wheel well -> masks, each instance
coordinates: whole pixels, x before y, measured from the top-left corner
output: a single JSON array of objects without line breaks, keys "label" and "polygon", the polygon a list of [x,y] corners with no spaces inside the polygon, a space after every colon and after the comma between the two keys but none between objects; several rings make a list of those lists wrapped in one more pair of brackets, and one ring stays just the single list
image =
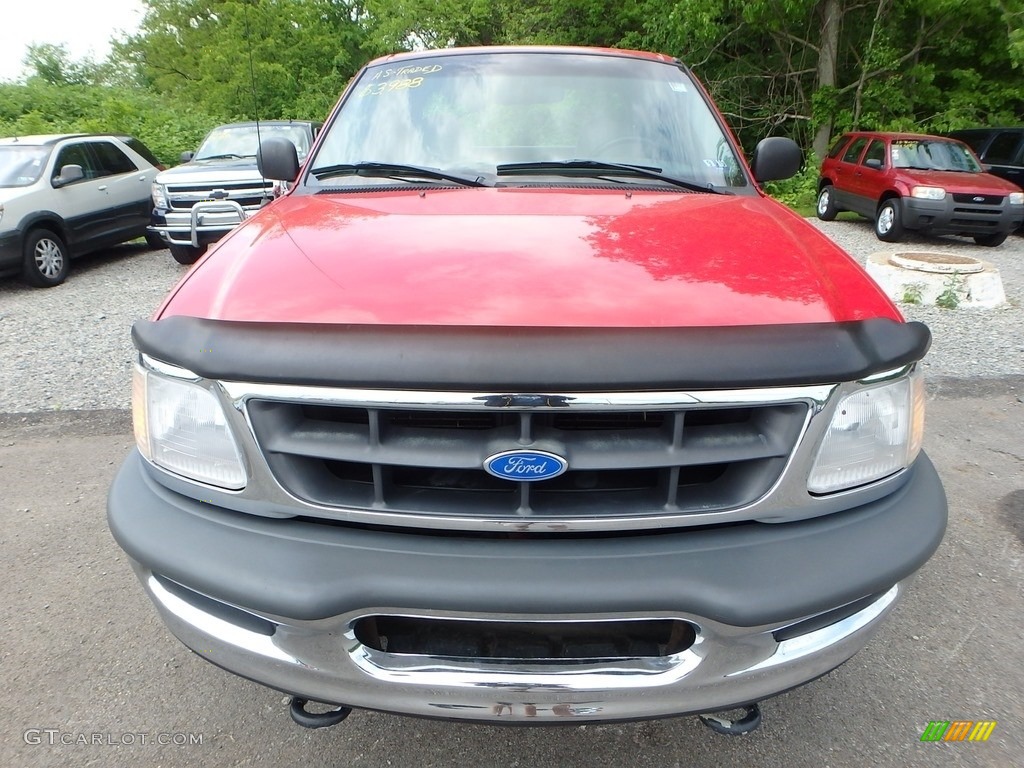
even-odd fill
[{"label": "wheel well", "polygon": [[817,189],[819,193],[825,186],[835,186],[832,180],[826,177],[820,179],[818,185]]},{"label": "wheel well", "polygon": [[42,229],[46,229],[52,231],[60,237],[66,248],[70,248],[67,233],[62,220],[54,214],[40,214],[27,222],[24,229],[26,240],[35,230]]},{"label": "wheel well", "polygon": [[880,209],[884,202],[891,199],[895,199],[899,200],[901,197],[897,192],[891,191],[887,191],[881,196],[876,207],[876,211]]}]

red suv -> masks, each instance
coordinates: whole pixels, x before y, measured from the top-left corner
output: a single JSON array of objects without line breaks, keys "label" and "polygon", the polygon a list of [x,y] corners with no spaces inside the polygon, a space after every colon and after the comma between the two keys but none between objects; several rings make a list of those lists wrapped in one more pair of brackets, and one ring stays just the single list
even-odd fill
[{"label": "red suv", "polygon": [[874,220],[876,236],[883,241],[897,242],[907,228],[935,235],[952,234],[972,237],[981,246],[999,246],[1024,218],[1024,192],[1016,185],[985,172],[971,149],[960,141],[929,135],[871,132],[856,132],[843,135],[835,144],[822,165],[816,210],[818,218],[830,222],[840,211],[849,210]]}]

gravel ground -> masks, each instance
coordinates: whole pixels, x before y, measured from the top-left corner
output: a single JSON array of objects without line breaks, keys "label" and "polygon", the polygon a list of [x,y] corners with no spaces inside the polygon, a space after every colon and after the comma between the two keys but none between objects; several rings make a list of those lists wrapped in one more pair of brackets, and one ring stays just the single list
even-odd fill
[{"label": "gravel ground", "polygon": [[[12,278],[0,279],[0,413],[89,409],[123,409],[129,407],[130,369],[133,353],[129,329],[136,319],[148,316],[188,268],[175,263],[166,251],[149,251],[143,244],[129,244],[74,262],[68,281],[55,289],[31,289]],[[1008,300],[1004,307],[989,310],[969,309],[944,310],[933,307],[903,305],[907,317],[927,323],[933,331],[933,346],[924,364],[930,379],[1021,376],[1024,372],[1024,236],[1013,236],[997,248],[979,248],[970,240],[955,237],[923,238],[911,235],[899,246],[968,255],[992,262],[1000,271]],[[867,221],[818,222],[811,221],[863,264],[871,253],[893,248],[877,241]]]}]

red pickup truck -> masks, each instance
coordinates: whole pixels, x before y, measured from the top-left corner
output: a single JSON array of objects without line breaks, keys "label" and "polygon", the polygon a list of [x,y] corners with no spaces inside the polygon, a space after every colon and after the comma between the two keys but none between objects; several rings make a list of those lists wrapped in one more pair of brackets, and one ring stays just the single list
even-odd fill
[{"label": "red pickup truck", "polygon": [[944,536],[947,510],[941,482],[921,448],[925,396],[918,366],[931,341],[925,325],[907,321],[855,261],[804,220],[765,196],[758,183],[794,174],[802,154],[788,139],[766,138],[747,160],[702,86],[681,62],[667,56],[616,50],[516,47],[423,51],[373,60],[348,86],[302,167],[287,140],[265,140],[260,157],[264,177],[294,182],[289,191],[225,237],[191,269],[150,320],[135,323],[134,415],[137,444],[111,486],[108,525],[171,631],[205,660],[292,696],[291,717],[310,727],[337,723],[354,707],[461,720],[538,723],[628,720],[690,713],[731,734],[757,726],[759,701],[827,673],[862,648]]}]

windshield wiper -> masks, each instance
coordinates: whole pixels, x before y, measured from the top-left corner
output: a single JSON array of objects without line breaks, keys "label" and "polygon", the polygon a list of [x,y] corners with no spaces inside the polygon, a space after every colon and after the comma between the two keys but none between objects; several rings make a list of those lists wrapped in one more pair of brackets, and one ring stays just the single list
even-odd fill
[{"label": "windshield wiper", "polygon": [[247,157],[255,157],[255,155],[242,155],[234,153],[225,153],[221,154],[211,155],[194,158],[196,160],[205,160],[228,159],[241,159]]},{"label": "windshield wiper", "polygon": [[662,173],[660,168],[649,166],[626,164],[584,159],[572,159],[574,160],[529,162],[497,165],[496,171],[500,175],[527,175],[533,173],[551,172],[562,175],[575,175],[598,176],[606,174],[631,176],[658,180],[676,186],[695,191],[719,194],[732,194],[728,190],[673,177]]},{"label": "windshield wiper", "polygon": [[347,175],[370,177],[400,178],[406,180],[421,178],[449,181],[466,186],[480,187],[489,186],[484,177],[458,174],[434,168],[403,164],[397,164],[369,161],[354,163],[333,165],[312,170],[312,175],[318,180]]}]

